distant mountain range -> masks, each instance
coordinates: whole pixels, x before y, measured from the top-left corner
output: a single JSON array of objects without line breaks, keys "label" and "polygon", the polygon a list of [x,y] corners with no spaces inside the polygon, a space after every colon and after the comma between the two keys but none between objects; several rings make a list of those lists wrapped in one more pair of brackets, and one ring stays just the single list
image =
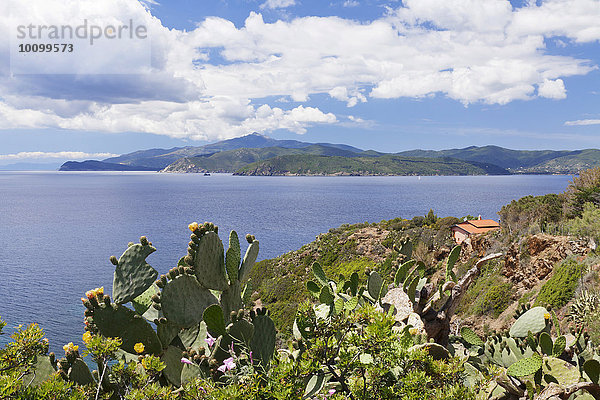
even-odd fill
[{"label": "distant mountain range", "polygon": [[284,175],[306,174],[325,175],[333,174],[354,175],[457,175],[523,173],[554,174],[573,174],[583,169],[600,166],[600,150],[592,149],[569,151],[542,150],[538,151],[513,150],[495,146],[471,147],[438,151],[430,150],[412,150],[393,154],[362,150],[345,144],[310,143],[293,140],[278,140],[256,133],[241,137],[222,141],[202,146],[192,146],[163,149],[142,150],[101,161],[68,162],[62,165],[60,171],[109,170],[122,171],[145,170],[198,173],[205,172],[235,172],[239,174]]}]

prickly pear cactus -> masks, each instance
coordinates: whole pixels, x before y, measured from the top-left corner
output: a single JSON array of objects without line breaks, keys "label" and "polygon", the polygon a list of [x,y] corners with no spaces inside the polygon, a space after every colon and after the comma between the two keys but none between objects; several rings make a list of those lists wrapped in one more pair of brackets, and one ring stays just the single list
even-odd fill
[{"label": "prickly pear cactus", "polygon": [[535,353],[531,357],[527,358],[523,358],[508,367],[507,372],[508,375],[516,377],[523,377],[527,376],[532,375],[538,371],[542,366],[542,358],[539,354]]},{"label": "prickly pear cactus", "polygon": [[156,333],[150,325],[143,317],[126,307],[122,305],[111,302],[108,295],[103,296],[101,301],[95,295],[82,300],[86,308],[86,329],[95,333],[97,332],[106,337],[120,337],[122,341],[121,349],[132,354],[137,354],[134,348],[135,343],[140,343],[144,344],[146,353],[158,355],[162,349],[161,343]]},{"label": "prickly pear cactus", "polygon": [[153,299],[153,308],[159,306],[167,320],[183,328],[189,328],[199,323],[202,318],[202,314],[207,307],[218,302],[215,296],[207,289],[201,286],[193,275],[187,273],[184,268],[178,266],[176,276],[175,272],[168,274],[173,278],[165,284],[161,294],[156,294]]},{"label": "prickly pear cactus", "polygon": [[140,244],[133,244],[128,247],[118,260],[113,256],[110,261],[116,266],[113,283],[113,298],[116,303],[121,304],[127,303],[143,293],[150,287],[158,275],[158,272],[149,265],[145,260],[148,256],[156,250],[143,235],[140,239]]},{"label": "prickly pear cactus", "polygon": [[527,336],[529,332],[536,334],[541,332],[547,328],[549,320],[551,317],[550,313],[543,307],[534,307],[520,316],[510,329],[510,336],[523,338]]},{"label": "prickly pear cactus", "polygon": [[251,314],[252,322],[254,326],[254,334],[251,341],[250,346],[254,355],[255,359],[261,363],[263,367],[267,368],[273,356],[275,348],[276,332],[273,321],[267,316],[266,309],[258,309],[256,315]]}]

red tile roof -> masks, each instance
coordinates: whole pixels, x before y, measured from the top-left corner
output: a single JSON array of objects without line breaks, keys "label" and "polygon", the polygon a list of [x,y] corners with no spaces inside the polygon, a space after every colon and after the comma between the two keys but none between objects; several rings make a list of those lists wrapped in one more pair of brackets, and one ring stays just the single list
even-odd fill
[{"label": "red tile roof", "polygon": [[466,223],[465,222],[470,224],[478,228],[484,228],[491,227],[498,228],[500,227],[499,223],[493,220],[489,219],[481,219],[479,220],[472,220],[463,222],[462,224]]},{"label": "red tile roof", "polygon": [[483,233],[495,230],[501,228],[498,222],[489,219],[487,220],[471,220],[460,223],[453,226],[452,229],[457,228],[461,229],[465,231],[470,234],[476,234]]}]

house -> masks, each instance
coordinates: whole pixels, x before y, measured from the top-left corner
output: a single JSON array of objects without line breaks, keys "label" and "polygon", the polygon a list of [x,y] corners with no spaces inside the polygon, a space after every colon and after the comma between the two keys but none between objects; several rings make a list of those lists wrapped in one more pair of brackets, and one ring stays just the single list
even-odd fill
[{"label": "house", "polygon": [[490,219],[481,219],[480,215],[478,219],[465,221],[461,223],[452,226],[451,229],[456,243],[460,244],[466,239],[474,235],[480,234],[500,229],[501,228],[498,222]]}]

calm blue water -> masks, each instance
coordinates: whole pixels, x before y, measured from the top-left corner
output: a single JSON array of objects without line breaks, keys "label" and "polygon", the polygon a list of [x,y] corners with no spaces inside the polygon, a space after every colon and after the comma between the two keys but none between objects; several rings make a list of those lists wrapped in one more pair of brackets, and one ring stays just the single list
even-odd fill
[{"label": "calm blue water", "polygon": [[432,207],[439,216],[481,215],[486,218],[495,218],[501,206],[525,195],[536,195],[563,191],[571,178],[566,176],[398,177],[243,177],[215,174],[209,177],[189,174],[121,173],[0,172],[0,315],[10,326],[37,321],[45,330],[55,352],[62,353],[61,346],[69,341],[80,342],[83,331],[83,308],[80,301],[86,290],[103,285],[109,294],[114,267],[108,262],[111,255],[120,256],[129,241],[136,241],[145,234],[158,250],[148,258],[149,263],[162,274],[169,270],[186,251],[189,236],[188,223],[210,221],[218,225],[223,240],[232,228],[242,236],[252,232],[262,244],[259,259],[274,257],[311,241],[320,233],[343,224],[423,215]]}]

